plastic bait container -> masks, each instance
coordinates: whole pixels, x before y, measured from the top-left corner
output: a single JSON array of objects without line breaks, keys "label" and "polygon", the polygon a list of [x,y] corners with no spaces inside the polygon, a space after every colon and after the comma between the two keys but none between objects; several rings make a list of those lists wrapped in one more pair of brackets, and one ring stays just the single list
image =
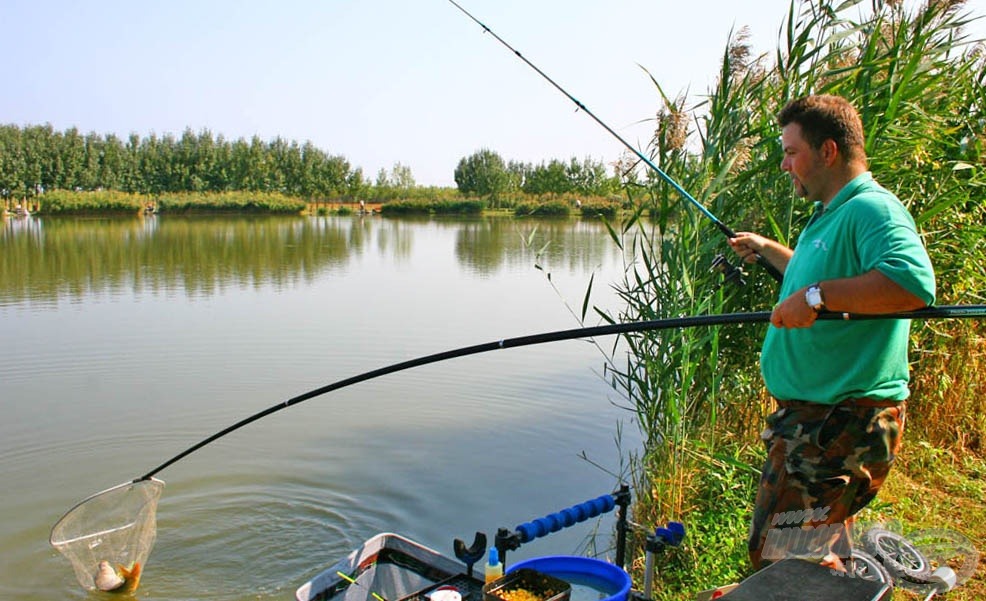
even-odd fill
[{"label": "plastic bait container", "polygon": [[587,596],[582,591],[588,590],[592,600],[609,601],[627,601],[632,582],[628,573],[614,564],[602,560],[578,556],[546,556],[521,561],[508,568],[508,574],[527,569],[531,569],[567,582],[579,592],[570,594],[572,601],[585,601]]},{"label": "plastic bait container", "polygon": [[514,568],[505,575],[487,584],[483,588],[484,601],[569,601],[571,593],[571,585],[566,581],[551,575],[527,568]]}]

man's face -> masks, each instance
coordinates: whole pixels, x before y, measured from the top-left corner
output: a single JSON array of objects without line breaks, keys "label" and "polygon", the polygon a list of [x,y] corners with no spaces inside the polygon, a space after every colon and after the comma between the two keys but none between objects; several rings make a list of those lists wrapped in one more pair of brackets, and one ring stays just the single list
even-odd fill
[{"label": "man's face", "polygon": [[780,168],[789,174],[798,195],[812,201],[827,200],[824,196],[827,184],[826,166],[820,149],[815,149],[803,138],[801,125],[797,123],[791,123],[783,127],[781,139],[784,157]]}]

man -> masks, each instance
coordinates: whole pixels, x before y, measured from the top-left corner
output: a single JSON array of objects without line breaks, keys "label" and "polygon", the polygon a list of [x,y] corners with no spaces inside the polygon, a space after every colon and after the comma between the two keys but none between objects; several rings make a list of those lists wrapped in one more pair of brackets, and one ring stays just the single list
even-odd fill
[{"label": "man", "polygon": [[848,528],[853,515],[873,499],[883,482],[899,448],[909,390],[907,352],[910,324],[908,320],[816,321],[820,311],[878,314],[918,309],[935,302],[934,272],[910,214],[894,195],[877,184],[867,169],[862,122],[856,110],[843,98],[821,94],[793,100],[778,114],[784,157],[780,167],[790,175],[798,195],[815,203],[815,210],[793,249],[753,233],[740,232],[729,243],[736,253],[750,263],[761,255],[785,274],[761,353],[761,370],[766,386],[779,408],[769,416],[763,436],[768,451],[752,519],[748,548],[755,569],[792,553],[820,557],[825,564],[841,569],[850,545]]}]

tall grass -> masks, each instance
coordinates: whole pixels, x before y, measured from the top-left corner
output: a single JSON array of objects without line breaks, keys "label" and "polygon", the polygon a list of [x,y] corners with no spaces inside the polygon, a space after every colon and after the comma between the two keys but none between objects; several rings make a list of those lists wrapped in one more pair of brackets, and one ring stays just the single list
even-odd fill
[{"label": "tall grass", "polygon": [[[752,57],[744,29],[731,36],[724,49],[717,84],[697,103],[667,94],[653,78],[663,102],[656,112],[654,136],[648,149],[652,160],[732,229],[757,231],[793,245],[811,207],[793,196],[789,178],[779,170],[782,152],[774,116],[787,101],[812,92],[846,96],[859,107],[866,129],[870,167],[879,181],[895,192],[914,214],[939,275],[939,304],[981,302],[986,285],[986,98],[986,60],[982,46],[973,45],[962,31],[970,18],[962,1],[935,0],[911,12],[897,2],[793,0],[782,27],[775,53]],[[756,440],[767,404],[758,369],[759,348],[765,326],[723,328],[627,335],[625,354],[610,356],[607,370],[613,386],[636,412],[646,445],[637,461],[638,519],[656,526],[670,519],[692,519],[692,533],[684,550],[664,554],[665,568],[681,570],[657,597],[672,599],[739,578],[746,569],[744,542],[747,516],[755,491],[755,474],[764,455]],[[612,238],[632,260],[617,287],[626,307],[621,312],[600,314],[609,321],[652,319],[676,315],[768,309],[776,299],[776,284],[762,271],[752,266],[742,288],[724,284],[710,266],[717,253],[733,258],[717,229],[658,179],[629,176],[626,188],[636,210],[631,218],[611,228]],[[951,448],[981,452],[985,426],[976,406],[984,391],[983,367],[986,345],[980,322],[916,325],[914,329],[914,378],[908,434]],[[699,559],[708,555],[721,558],[717,563]]]},{"label": "tall grass", "polygon": [[230,212],[245,213],[281,213],[298,214],[306,208],[306,202],[302,199],[290,197],[279,193],[265,192],[241,192],[204,193],[168,193],[160,195],[156,200],[156,209],[163,213],[226,213]]},{"label": "tall grass", "polygon": [[46,193],[36,201],[38,213],[50,215],[60,214],[67,215],[92,213],[96,212],[103,213],[135,214],[142,210],[147,198],[137,194],[115,191],[107,191],[79,192],[59,190],[54,190]]},{"label": "tall grass", "polygon": [[35,199],[40,214],[96,214],[119,213],[136,214],[149,205],[157,212],[168,213],[225,213],[231,212],[244,213],[300,213],[306,206],[305,201],[278,193],[237,191],[233,192],[198,192],[166,193],[159,195],[146,195],[109,190],[85,191],[52,190]]}]

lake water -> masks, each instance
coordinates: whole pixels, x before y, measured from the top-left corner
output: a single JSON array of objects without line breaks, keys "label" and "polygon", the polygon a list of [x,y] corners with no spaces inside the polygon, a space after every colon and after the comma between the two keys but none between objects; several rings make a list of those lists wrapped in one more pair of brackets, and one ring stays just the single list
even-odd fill
[{"label": "lake water", "polygon": [[[103,598],[80,589],[68,562],[47,544],[50,528],[65,511],[90,494],[142,475],[186,448],[249,415],[326,384],[407,359],[479,343],[580,326],[576,320],[590,276],[595,273],[592,304],[613,308],[615,300],[608,286],[622,269],[622,258],[601,224],[582,220],[530,221],[509,219],[397,220],[374,217],[157,217],[141,219],[9,219],[0,223],[0,505],[0,597],[11,600]],[[515,525],[615,490],[622,461],[640,442],[631,414],[601,376],[605,353],[587,341],[568,341],[475,355],[392,374],[338,390],[266,417],[193,453],[157,475],[168,483],[158,509],[158,538],[137,593],[139,599],[287,599],[305,581],[378,531],[399,532],[451,556],[452,540]],[[612,515],[527,544],[508,559],[578,551],[597,528],[608,545]],[[607,351],[615,341],[609,337],[597,342]]]}]

